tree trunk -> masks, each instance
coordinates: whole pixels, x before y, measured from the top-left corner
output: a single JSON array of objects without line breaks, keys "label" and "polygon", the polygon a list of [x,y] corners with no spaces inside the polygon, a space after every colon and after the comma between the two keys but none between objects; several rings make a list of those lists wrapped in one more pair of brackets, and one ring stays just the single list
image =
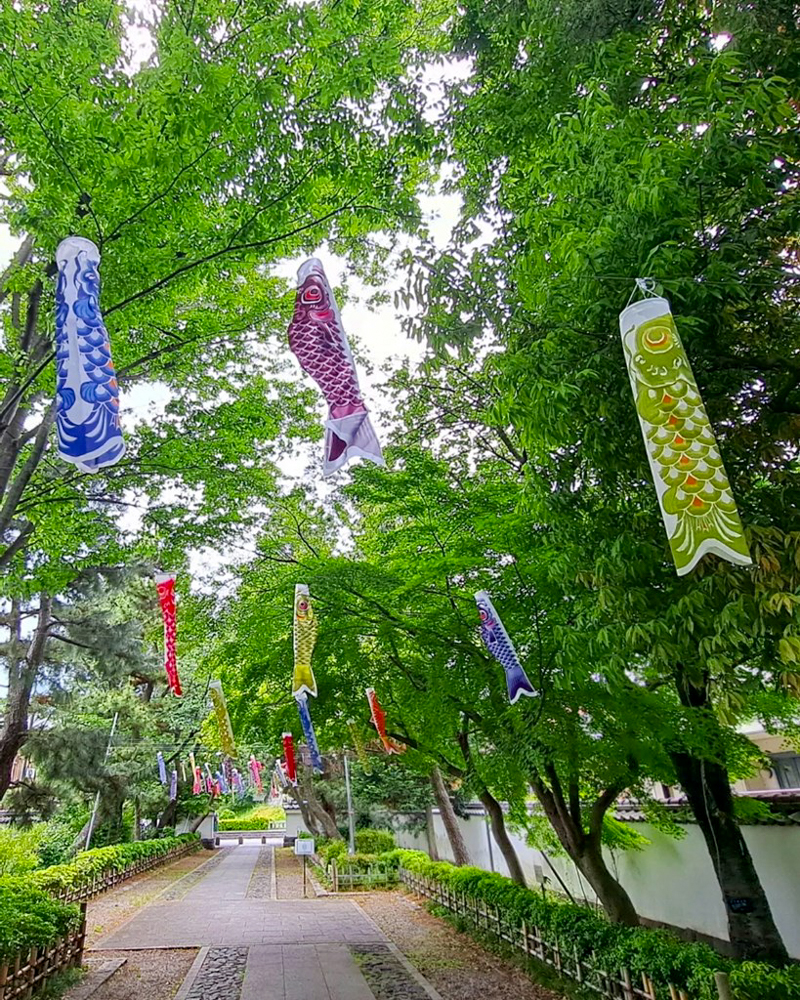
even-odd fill
[{"label": "tree trunk", "polygon": [[434,819],[433,815],[432,806],[428,805],[426,808],[426,837],[429,857],[435,861],[439,861],[438,851],[436,843]]},{"label": "tree trunk", "polygon": [[490,819],[492,834],[502,854],[508,868],[511,879],[516,883],[523,886],[527,885],[524,872],[513,844],[510,839],[505,823],[502,806],[487,789],[482,789],[479,793],[479,797]]},{"label": "tree trunk", "polygon": [[773,918],[770,906],[741,830],[734,816],[733,798],[727,769],[716,763],[696,759],[689,754],[673,753],[672,758],[679,782],[685,793],[705,840],[722,894],[727,916],[729,937],[737,958],[783,965],[788,964],[788,953]]},{"label": "tree trunk", "polygon": [[17,755],[22,748],[28,737],[30,699],[39,669],[44,659],[51,613],[51,598],[41,595],[37,627],[28,645],[27,652],[23,655],[24,646],[20,635],[21,609],[19,602],[13,602],[10,618],[11,639],[8,644],[9,684],[2,730],[0,730],[0,801],[10,787],[12,768]]},{"label": "tree trunk", "polygon": [[432,788],[448,837],[453,853],[455,864],[459,866],[470,865],[471,860],[441,773],[435,766],[430,777]]},{"label": "tree trunk", "polygon": [[589,832],[585,832],[577,782],[571,784],[567,801],[555,770],[551,766],[548,770],[549,786],[537,772],[531,778],[531,784],[550,823],[565,851],[593,888],[609,919],[613,922],[636,927],[640,921],[628,893],[609,871],[602,854],[601,837],[603,816],[619,793],[619,789],[611,788],[604,790],[593,802],[589,811]]},{"label": "tree trunk", "polygon": [[177,800],[171,800],[159,816],[156,829],[160,831],[169,826],[174,826],[178,804]]},{"label": "tree trunk", "polygon": [[600,900],[610,922],[631,926],[639,926],[639,919],[633,903],[625,889],[610,872],[603,857],[601,844],[587,837],[585,847],[578,857],[573,859],[581,872],[590,884]]},{"label": "tree trunk", "polygon": [[207,817],[210,814],[207,812],[202,815],[194,819],[191,825],[189,832],[193,833],[197,832],[202,823]]},{"label": "tree trunk", "polygon": [[[705,840],[722,894],[727,916],[730,941],[738,958],[781,965],[788,964],[788,953],[773,918],[770,906],[743,835],[734,815],[733,797],[727,768],[722,763],[700,759],[689,753],[673,752],[671,756],[679,782],[686,795]],[[676,675],[677,691],[682,704],[689,709],[702,714],[702,720],[713,728],[717,725],[706,681],[694,685],[679,665]]]},{"label": "tree trunk", "polygon": [[[307,768],[300,768],[299,783],[297,790],[297,801],[310,832],[328,839],[342,839],[335,821],[322,805],[313,787],[313,779],[311,769]],[[308,819],[313,820],[313,826],[317,829],[313,831]]]}]

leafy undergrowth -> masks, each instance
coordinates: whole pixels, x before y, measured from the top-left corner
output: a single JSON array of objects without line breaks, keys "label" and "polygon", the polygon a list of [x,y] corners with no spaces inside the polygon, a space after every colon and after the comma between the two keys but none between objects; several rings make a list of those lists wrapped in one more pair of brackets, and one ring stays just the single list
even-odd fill
[{"label": "leafy undergrowth", "polygon": [[779,969],[764,963],[738,962],[723,957],[707,944],[684,942],[666,930],[627,927],[610,923],[595,911],[518,885],[508,878],[473,867],[456,867],[447,862],[433,862],[424,852],[398,851],[401,868],[438,882],[456,892],[498,907],[509,924],[536,926],[547,941],[558,941],[563,951],[572,952],[582,960],[592,960],[608,971],[626,968],[636,979],[645,973],[655,984],[657,1000],[670,1000],[670,985],[685,990],[693,1000],[717,1000],[714,972],[728,972],[735,1000],[800,1000],[800,965]]}]

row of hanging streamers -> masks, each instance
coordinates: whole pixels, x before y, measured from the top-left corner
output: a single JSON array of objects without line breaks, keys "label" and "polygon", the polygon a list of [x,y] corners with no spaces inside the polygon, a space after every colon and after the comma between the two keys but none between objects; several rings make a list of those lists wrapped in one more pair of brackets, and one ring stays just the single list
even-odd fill
[{"label": "row of hanging streamers", "polygon": [[[56,252],[57,277],[56,298],[57,432],[59,455],[82,471],[93,473],[118,462],[125,452],[119,412],[119,391],[108,335],[100,310],[99,249],[91,240],[72,235],[61,242]],[[313,257],[300,266],[294,313],[288,331],[289,345],[303,369],[319,386],[329,406],[325,435],[323,473],[327,476],[357,455],[384,465],[380,447],[360,390],[356,368],[336,302],[320,261]]]}]

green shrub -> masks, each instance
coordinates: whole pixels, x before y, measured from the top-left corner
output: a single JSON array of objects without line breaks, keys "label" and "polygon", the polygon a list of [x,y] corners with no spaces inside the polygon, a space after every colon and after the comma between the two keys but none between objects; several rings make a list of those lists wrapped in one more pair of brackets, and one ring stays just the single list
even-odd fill
[{"label": "green shrub", "polygon": [[7,826],[0,827],[0,876],[21,875],[37,867],[39,863],[38,848],[43,838],[44,830],[43,823],[32,827],[22,828]]},{"label": "green shrub", "polygon": [[364,829],[356,832],[355,837],[355,841],[356,851],[360,853],[381,854],[392,850],[396,848],[396,842],[393,834],[383,830]]},{"label": "green shrub", "polygon": [[33,947],[45,947],[72,927],[76,925],[80,917],[79,907],[53,899],[45,892],[32,887],[28,878],[5,876],[0,879],[0,960],[6,960]]},{"label": "green shrub", "polygon": [[197,834],[184,834],[179,836],[102,847],[79,853],[71,862],[33,871],[28,877],[28,883],[36,888],[56,893],[68,889],[75,889],[111,871],[121,871],[137,861],[165,855],[174,848],[187,843],[200,843]]},{"label": "green shrub", "polygon": [[540,929],[546,939],[558,942],[584,960],[596,955],[596,961],[607,970],[627,968],[636,979],[644,972],[654,981],[659,999],[669,997],[669,984],[686,991],[693,1000],[717,1000],[714,971],[728,971],[736,1000],[800,1000],[800,966],[779,969],[762,963],[737,963],[722,956],[705,944],[684,942],[667,931],[614,925],[592,910],[518,885],[504,876],[469,867],[457,868],[447,862],[434,862],[423,852],[399,850],[382,856],[381,860],[396,856],[399,864],[410,872],[438,881],[464,894],[498,906],[509,923],[520,925],[523,921]]},{"label": "green shrub", "polygon": [[348,846],[343,840],[328,840],[326,841],[319,841],[316,846],[317,853],[326,865],[334,857],[338,859],[347,855]]}]

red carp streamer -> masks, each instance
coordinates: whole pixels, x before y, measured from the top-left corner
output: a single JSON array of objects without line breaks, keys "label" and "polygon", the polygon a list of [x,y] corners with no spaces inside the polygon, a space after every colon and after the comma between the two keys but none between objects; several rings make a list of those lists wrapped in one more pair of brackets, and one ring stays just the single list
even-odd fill
[{"label": "red carp streamer", "polygon": [[282,737],[285,761],[285,772],[288,779],[292,784],[296,784],[297,778],[295,755],[294,751],[293,736],[291,733],[284,733]]},{"label": "red carp streamer", "polygon": [[390,739],[386,732],[385,714],[380,705],[374,688],[367,688],[366,693],[370,707],[373,722],[386,752],[392,754],[397,754],[405,752],[405,747],[400,746]]},{"label": "red carp streamer", "polygon": [[175,574],[161,573],[155,573],[155,580],[164,623],[165,643],[165,669],[171,691],[177,696],[181,696],[182,692],[177,669],[176,646],[176,629]]},{"label": "red carp streamer", "polygon": [[250,755],[249,766],[253,782],[259,794],[263,792],[263,786],[261,776],[261,771],[263,767],[262,763],[256,759],[254,755]]}]

